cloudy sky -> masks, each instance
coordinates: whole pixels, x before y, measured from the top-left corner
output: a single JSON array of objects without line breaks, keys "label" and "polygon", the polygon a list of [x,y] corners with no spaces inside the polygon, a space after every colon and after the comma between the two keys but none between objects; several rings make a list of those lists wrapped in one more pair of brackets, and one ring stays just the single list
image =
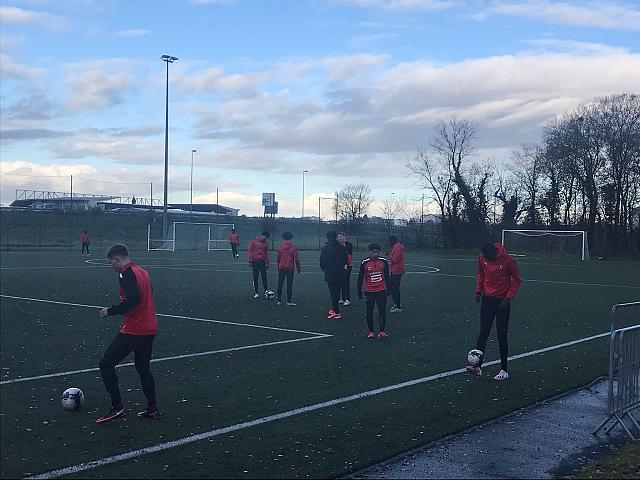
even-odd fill
[{"label": "cloudy sky", "polygon": [[640,91],[640,2],[636,0],[182,0],[167,1],[87,0],[3,0],[0,7],[1,204],[13,201],[16,188],[68,191],[70,174],[74,175],[74,192],[147,196],[153,182],[154,198],[161,198],[164,155],[165,64],[159,57],[166,53],[180,58],[170,66],[169,202],[189,202],[191,152],[194,148],[194,202],[215,202],[216,187],[220,192],[220,203],[241,209],[241,214],[259,214],[261,192],[275,192],[283,215],[301,215],[302,170],[310,170],[306,177],[306,215],[317,214],[317,196],[328,196],[345,184],[362,181],[371,185],[377,205],[394,194],[414,201],[421,193],[406,171],[406,162],[429,141],[434,122],[454,114],[478,121],[480,128],[476,161],[505,162],[520,143],[539,141],[542,126],[555,115],[606,94]]}]

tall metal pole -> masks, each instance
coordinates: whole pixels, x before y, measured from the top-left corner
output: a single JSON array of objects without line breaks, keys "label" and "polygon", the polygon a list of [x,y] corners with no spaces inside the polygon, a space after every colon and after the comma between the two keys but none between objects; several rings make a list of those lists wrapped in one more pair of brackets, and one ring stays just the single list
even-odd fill
[{"label": "tall metal pole", "polygon": [[336,227],[337,229],[338,221],[338,216],[339,200],[338,193],[336,190],[335,203],[335,221]]},{"label": "tall metal pole", "polygon": [[321,228],[322,224],[321,217],[321,213],[320,206],[321,202],[321,198],[319,195],[318,200],[318,217],[319,221],[318,226],[318,242],[319,250],[321,247]]},{"label": "tall metal pole", "polygon": [[303,170],[302,175],[302,210],[301,217],[304,221],[304,212],[305,194],[305,173],[309,173],[308,172],[307,170]]},{"label": "tall metal pole", "polygon": [[68,208],[72,209],[73,205],[73,175],[70,175],[70,207]]},{"label": "tall metal pole", "polygon": [[167,211],[168,191],[168,109],[169,87],[169,63],[172,63],[179,58],[168,55],[163,55],[161,59],[166,62],[166,89],[165,106],[166,104],[165,113],[165,145],[164,168],[164,198],[163,221],[163,239],[167,239],[168,229],[168,215]]},{"label": "tall metal pole", "polygon": [[194,153],[197,151],[194,149],[192,149],[191,154],[191,165],[190,186],[190,202],[191,208],[190,206],[191,213],[191,217],[193,214],[193,167]]}]

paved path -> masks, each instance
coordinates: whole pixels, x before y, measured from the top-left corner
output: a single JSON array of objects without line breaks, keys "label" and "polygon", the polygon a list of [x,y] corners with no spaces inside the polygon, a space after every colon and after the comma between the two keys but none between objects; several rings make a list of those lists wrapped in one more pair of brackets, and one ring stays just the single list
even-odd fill
[{"label": "paved path", "polygon": [[590,458],[597,458],[614,445],[625,444],[628,440],[619,426],[608,436],[601,433],[595,437],[592,432],[606,416],[607,382],[602,380],[586,388],[509,415],[442,441],[354,474],[352,478],[382,478],[386,479],[409,478],[552,478],[569,474]]}]

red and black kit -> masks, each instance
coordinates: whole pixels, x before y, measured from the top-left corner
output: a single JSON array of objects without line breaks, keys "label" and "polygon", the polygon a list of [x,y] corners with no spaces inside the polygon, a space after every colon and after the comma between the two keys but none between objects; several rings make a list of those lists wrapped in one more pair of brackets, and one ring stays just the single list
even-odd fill
[{"label": "red and black kit", "polygon": [[380,330],[385,332],[386,318],[386,312],[387,290],[391,284],[388,261],[383,257],[379,257],[376,261],[369,258],[364,259],[361,264],[357,284],[359,298],[362,298],[363,286],[366,299],[366,318],[369,331],[373,332],[373,313],[374,305],[377,305],[379,316]]},{"label": "red and black kit", "polygon": [[155,385],[153,376],[150,369],[150,362],[152,354],[153,342],[158,330],[157,316],[151,283],[147,272],[133,263],[127,263],[119,272],[120,303],[111,307],[107,310],[108,316],[124,314],[124,322],[119,332],[105,352],[99,364],[101,375],[114,407],[122,405],[121,398],[115,366],[133,351],[135,367],[140,377],[143,390],[149,406],[153,410],[156,404]]}]

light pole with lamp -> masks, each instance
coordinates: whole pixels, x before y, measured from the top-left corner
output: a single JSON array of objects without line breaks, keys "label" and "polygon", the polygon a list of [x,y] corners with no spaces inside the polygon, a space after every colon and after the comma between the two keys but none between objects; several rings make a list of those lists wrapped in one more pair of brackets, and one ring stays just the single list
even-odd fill
[{"label": "light pole with lamp", "polygon": [[179,59],[177,57],[166,55],[161,56],[162,61],[166,62],[166,96],[165,100],[166,104],[165,117],[165,147],[164,170],[164,198],[163,221],[163,239],[167,239],[168,227],[167,198],[168,196],[168,105],[169,83],[169,64]]},{"label": "light pole with lamp", "polygon": [[190,195],[191,213],[191,217],[193,214],[193,170],[194,154],[198,151],[192,148],[191,153],[191,164],[190,185]]}]

